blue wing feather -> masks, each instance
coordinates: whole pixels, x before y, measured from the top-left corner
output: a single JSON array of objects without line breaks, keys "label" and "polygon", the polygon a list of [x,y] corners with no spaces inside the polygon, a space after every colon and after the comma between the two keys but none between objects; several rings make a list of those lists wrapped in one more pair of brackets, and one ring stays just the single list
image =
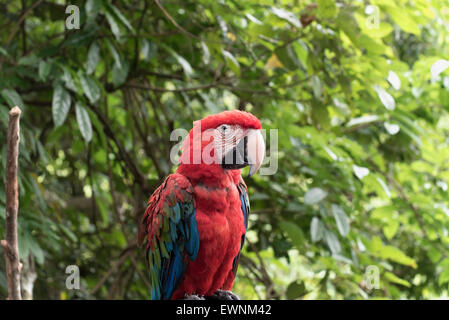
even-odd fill
[{"label": "blue wing feather", "polygon": [[235,276],[236,274],[241,250],[243,247],[245,239],[245,235],[247,230],[248,224],[248,217],[250,210],[250,206],[246,186],[243,181],[242,179],[238,186],[237,186],[240,194],[240,198],[242,213],[244,221],[245,230],[245,234],[242,235],[241,242],[240,250],[236,257],[234,258],[233,263],[233,272]]},{"label": "blue wing feather", "polygon": [[[170,299],[183,277],[189,262],[196,259],[199,248],[199,237],[196,219],[196,210],[194,206],[193,189],[185,177],[175,174],[169,176],[150,198],[150,203],[142,223],[139,239],[147,237],[147,260],[150,268],[151,300]],[[152,224],[156,225],[159,229],[155,231]],[[188,186],[184,190],[178,185]],[[150,245],[153,240],[154,246]]]}]

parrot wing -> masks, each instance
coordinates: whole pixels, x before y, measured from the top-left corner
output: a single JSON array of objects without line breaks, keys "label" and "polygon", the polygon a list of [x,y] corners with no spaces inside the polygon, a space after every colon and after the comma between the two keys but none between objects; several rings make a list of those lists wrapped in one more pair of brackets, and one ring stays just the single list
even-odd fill
[{"label": "parrot wing", "polygon": [[155,300],[164,299],[169,299],[174,291],[178,286],[184,275],[188,263],[196,259],[199,248],[199,238],[196,219],[196,212],[193,193],[193,188],[185,176],[178,174],[170,174],[149,199],[148,206],[143,217],[139,232],[138,240],[141,245],[146,238],[146,253],[150,271],[151,299]]},{"label": "parrot wing", "polygon": [[[250,210],[250,205],[248,195],[247,187],[245,183],[241,177],[238,185],[237,186],[240,195],[241,207],[244,220],[245,232],[246,233],[247,228],[248,224],[248,218]],[[241,249],[242,249],[244,244],[245,239],[245,235],[244,233],[241,238],[241,243],[240,250],[236,257],[234,258],[233,265],[233,269],[232,269],[234,276],[236,276]]]}]

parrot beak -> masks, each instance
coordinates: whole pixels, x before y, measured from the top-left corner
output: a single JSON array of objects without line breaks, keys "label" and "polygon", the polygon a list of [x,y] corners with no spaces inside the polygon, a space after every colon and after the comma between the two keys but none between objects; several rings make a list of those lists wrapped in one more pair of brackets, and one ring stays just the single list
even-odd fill
[{"label": "parrot beak", "polygon": [[264,159],[265,151],[265,142],[262,135],[260,130],[251,129],[249,132],[247,136],[246,136],[248,140],[247,145],[248,160],[250,168],[248,176],[249,177],[253,175],[257,172],[261,165]]},{"label": "parrot beak", "polygon": [[265,152],[265,143],[262,135],[260,130],[250,129],[245,136],[242,137],[236,146],[225,155],[222,160],[222,167],[225,169],[240,169],[249,166],[250,168],[249,172],[249,176],[254,175],[260,167],[263,161]]}]

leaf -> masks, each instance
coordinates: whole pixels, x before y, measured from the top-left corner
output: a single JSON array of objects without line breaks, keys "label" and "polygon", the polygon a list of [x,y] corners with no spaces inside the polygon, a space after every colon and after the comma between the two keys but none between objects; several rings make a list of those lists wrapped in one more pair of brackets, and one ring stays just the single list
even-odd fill
[{"label": "leaf", "polygon": [[83,74],[80,75],[80,80],[82,88],[84,92],[88,98],[91,103],[94,103],[99,100],[99,99],[101,95],[100,89],[97,85],[95,81],[87,75]]},{"label": "leaf", "polygon": [[67,67],[63,66],[62,68],[63,70],[63,74],[61,78],[61,79],[64,83],[66,88],[74,92],[77,92],[78,89],[76,85],[72,75]]},{"label": "leaf", "polygon": [[187,77],[191,77],[193,74],[193,70],[189,62],[181,56],[172,50],[170,50],[170,51],[172,55],[182,67]]},{"label": "leaf", "polygon": [[122,67],[121,62],[121,58],[119,54],[112,43],[109,41],[106,42],[112,56],[113,56],[115,63],[116,64],[118,68],[120,68]]},{"label": "leaf", "polygon": [[399,90],[401,87],[401,81],[397,74],[393,71],[390,70],[388,76],[388,81],[392,86],[395,90]]},{"label": "leaf", "polygon": [[346,126],[349,127],[357,126],[360,125],[364,124],[373,123],[377,122],[379,120],[379,116],[375,115],[365,115],[365,116],[354,118],[349,121]]},{"label": "leaf", "polygon": [[420,35],[420,30],[418,26],[415,21],[417,21],[409,14],[409,10],[406,8],[401,8],[396,6],[389,5],[385,6],[385,8],[388,13],[389,13],[392,19],[400,28],[406,32],[411,33],[416,35]]},{"label": "leaf", "polygon": [[417,264],[413,258],[409,257],[399,249],[395,247],[388,245],[383,245],[379,237],[374,236],[371,241],[369,250],[373,255],[378,256],[384,259],[388,259],[394,262],[411,267],[415,269],[417,268]]},{"label": "leaf", "polygon": [[389,199],[391,197],[391,193],[388,187],[382,178],[378,177],[376,177],[376,179],[379,184],[382,188]]},{"label": "leaf", "polygon": [[87,0],[85,6],[86,15],[89,17],[94,18],[96,17],[100,10],[102,6],[102,0]]},{"label": "leaf", "polygon": [[350,223],[349,219],[343,209],[339,206],[335,204],[332,204],[331,208],[339,231],[342,236],[346,236],[349,233]]},{"label": "leaf", "polygon": [[10,108],[14,108],[12,107],[17,106],[23,110],[24,104],[19,94],[13,89],[6,89],[8,88],[1,90],[1,94],[7,104]]},{"label": "leaf", "polygon": [[113,15],[109,12],[107,12],[109,11],[105,12],[106,19],[108,22],[111,28],[111,32],[113,33],[117,40],[120,40],[121,35],[121,31],[119,26],[116,20]]},{"label": "leaf", "polygon": [[41,60],[39,64],[39,71],[38,71],[40,79],[44,81],[48,78],[47,77],[50,73],[52,64],[43,60]]},{"label": "leaf", "polygon": [[306,290],[304,283],[305,282],[299,281],[301,282],[295,281],[288,285],[286,292],[287,299],[289,299],[291,300],[299,298],[303,296],[307,293]]},{"label": "leaf", "polygon": [[52,109],[53,121],[56,127],[61,126],[65,121],[69,112],[71,103],[71,99],[70,95],[61,85],[57,85],[54,89],[53,94],[52,105]]},{"label": "leaf", "polygon": [[276,54],[273,53],[266,63],[265,65],[265,69],[272,70],[272,69],[281,68],[283,67],[283,65],[280,61],[276,55]]},{"label": "leaf", "polygon": [[295,51],[291,45],[286,45],[276,49],[274,52],[274,56],[279,60],[282,65],[283,66],[290,70],[297,70],[300,65],[300,63],[298,59]]},{"label": "leaf", "polygon": [[86,142],[90,142],[92,138],[92,127],[89,115],[82,103],[78,101],[75,105],[76,116],[77,120],[81,133],[83,137]]},{"label": "leaf", "polygon": [[271,10],[272,14],[273,13],[280,18],[287,21],[292,24],[296,27],[302,27],[302,25],[300,21],[297,16],[293,13],[284,9],[280,8],[272,7]]},{"label": "leaf", "polygon": [[313,75],[311,78],[312,82],[313,93],[316,98],[320,100],[322,99],[323,89],[323,87],[320,80],[317,76]]},{"label": "leaf", "polygon": [[126,81],[129,71],[130,66],[127,60],[120,62],[120,67],[116,64],[115,63],[112,69],[112,80],[114,87],[117,87],[121,85]]},{"label": "leaf", "polygon": [[225,50],[222,50],[223,54],[225,57],[229,65],[229,68],[238,76],[240,76],[240,66],[238,62],[234,56],[229,52]]},{"label": "leaf", "polygon": [[311,238],[312,242],[316,242],[322,239],[323,238],[325,229],[323,224],[322,223],[319,218],[315,217],[313,217],[310,227]]},{"label": "leaf", "polygon": [[399,228],[400,223],[395,218],[391,218],[390,220],[389,218],[388,224],[381,229],[383,230],[385,237],[389,240],[391,240],[397,232]]},{"label": "leaf", "polygon": [[205,42],[203,41],[201,41],[201,45],[203,52],[203,63],[207,65],[210,61],[210,54],[209,49]]},{"label": "leaf", "polygon": [[432,65],[431,69],[431,73],[432,77],[436,77],[448,68],[449,68],[449,61],[447,60],[438,60]]},{"label": "leaf", "polygon": [[44,253],[44,252],[35,239],[32,239],[29,244],[30,246],[30,253],[35,257],[37,262],[39,265],[43,265],[45,256]]},{"label": "leaf", "polygon": [[400,130],[400,129],[399,125],[387,122],[384,122],[384,126],[387,131],[390,135],[396,135]]},{"label": "leaf", "polygon": [[100,49],[97,43],[95,42],[91,44],[91,45],[88,52],[86,67],[86,73],[88,74],[92,74],[95,70],[100,59]]},{"label": "leaf", "polygon": [[327,196],[327,192],[323,190],[320,188],[313,188],[309,190],[308,190],[304,197],[304,202],[309,205],[312,205],[317,203],[321,201]]},{"label": "leaf", "polygon": [[303,233],[300,227],[299,227],[294,223],[284,220],[280,222],[280,226],[282,230],[286,232],[289,238],[299,251],[303,246],[304,241],[305,241]]},{"label": "leaf", "polygon": [[245,14],[248,19],[252,22],[259,25],[263,25],[263,22],[262,22],[256,18],[252,15],[248,13]]},{"label": "leaf", "polygon": [[410,288],[411,286],[409,282],[396,276],[396,275],[388,271],[387,270],[384,274],[384,277],[390,282],[402,285],[403,286]]},{"label": "leaf", "polygon": [[374,86],[376,87],[374,88],[378,95],[381,101],[387,110],[394,110],[395,108],[395,101],[393,97],[382,88],[378,86]]},{"label": "leaf", "polygon": [[157,45],[153,42],[146,39],[142,39],[142,45],[140,54],[140,58],[142,58],[146,61],[149,61],[155,57],[157,50]]},{"label": "leaf", "polygon": [[317,8],[317,14],[319,18],[324,19],[322,18],[327,19],[332,18],[337,14],[338,10],[336,3],[334,0],[318,0],[317,3],[318,3]]},{"label": "leaf", "polygon": [[360,167],[356,165],[353,165],[353,170],[355,175],[361,180],[370,173],[369,169],[364,167]]},{"label": "leaf", "polygon": [[440,274],[438,278],[438,283],[440,286],[448,282],[449,282],[449,271],[448,260],[447,258],[439,265],[443,267],[443,271]]},{"label": "leaf", "polygon": [[107,11],[115,20],[120,22],[121,23],[133,33],[134,33],[134,30],[132,26],[127,19],[120,11],[117,7],[110,3],[106,2],[105,4]]},{"label": "leaf", "polygon": [[329,247],[332,253],[334,254],[338,254],[341,250],[341,246],[339,241],[337,237],[333,232],[329,230],[325,230],[324,233],[324,239]]}]

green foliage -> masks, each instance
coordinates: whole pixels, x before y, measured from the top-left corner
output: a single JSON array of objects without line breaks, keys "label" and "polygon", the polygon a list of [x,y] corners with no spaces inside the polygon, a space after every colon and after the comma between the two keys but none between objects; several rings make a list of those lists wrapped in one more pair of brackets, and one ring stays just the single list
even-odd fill
[{"label": "green foliage", "polygon": [[[150,194],[175,167],[169,160],[171,147],[170,134],[174,128],[191,129],[192,121],[227,109],[246,109],[260,118],[265,129],[278,129],[278,171],[272,176],[257,175],[247,180],[251,203],[248,238],[234,290],[245,298],[313,299],[418,298],[448,297],[449,200],[448,196],[449,164],[449,52],[445,42],[449,12],[444,0],[296,1],[142,1],[78,0],[82,22],[80,30],[65,30],[65,7],[61,1],[44,1],[29,11],[32,1],[13,1],[0,3],[0,138],[5,141],[9,109],[17,104],[22,108],[19,185],[20,189],[19,240],[22,259],[30,256],[35,261],[38,276],[34,292],[36,298],[149,298],[148,278],[143,251],[136,246],[137,228]],[[65,266],[73,264],[80,266],[82,290],[70,291],[65,288]],[[4,237],[4,175],[6,148],[1,145],[0,237]],[[380,289],[367,290],[364,279],[367,266],[376,266],[380,272]],[[7,296],[4,263],[0,264],[0,298]],[[17,24],[23,12],[27,12],[23,26]]]}]

